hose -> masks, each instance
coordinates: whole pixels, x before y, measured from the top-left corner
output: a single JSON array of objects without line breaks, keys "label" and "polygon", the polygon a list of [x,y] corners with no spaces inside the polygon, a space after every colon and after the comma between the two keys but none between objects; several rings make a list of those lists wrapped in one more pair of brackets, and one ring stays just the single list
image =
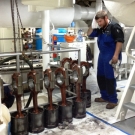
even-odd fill
[{"label": "hose", "polygon": [[[26,58],[21,56],[20,59],[25,61],[29,66],[31,70],[34,70],[32,63]],[[14,56],[6,58],[4,60],[0,61],[0,65],[4,64],[4,63],[17,58],[15,57],[17,56]]]}]

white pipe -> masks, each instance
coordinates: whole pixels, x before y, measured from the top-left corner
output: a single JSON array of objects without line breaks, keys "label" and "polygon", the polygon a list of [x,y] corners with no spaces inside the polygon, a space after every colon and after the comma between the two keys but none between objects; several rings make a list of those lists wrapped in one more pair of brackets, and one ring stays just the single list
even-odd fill
[{"label": "white pipe", "polygon": [[111,14],[113,16],[120,22],[126,25],[127,26],[135,26],[135,19],[134,15],[135,11],[135,2],[133,2],[130,0],[118,0],[112,1],[114,0],[108,1],[109,0],[104,0],[104,3],[106,7]]},{"label": "white pipe", "polygon": [[[42,23],[41,22],[41,16],[40,14],[42,13],[38,12],[28,12],[28,6],[23,5],[20,0],[18,0],[18,6],[19,10],[23,25],[25,26],[23,27],[41,27]],[[1,17],[0,22],[0,27],[12,27],[11,11],[10,5],[10,1],[8,0],[0,0],[0,19]],[[15,16],[15,20],[17,20],[16,18]],[[16,25],[17,27],[17,24],[15,21]]]},{"label": "white pipe", "polygon": [[50,20],[54,25],[56,27],[69,27],[74,18],[74,8],[62,8],[60,9],[50,10]]},{"label": "white pipe", "polygon": [[130,54],[129,52],[129,48],[130,46],[135,33],[135,26],[134,26],[131,34],[126,47],[126,52],[127,56],[128,56],[133,59],[135,60],[135,57]]},{"label": "white pipe", "polygon": [[[95,15],[95,8],[85,7],[81,7],[81,20],[92,20]],[[75,9],[76,11],[76,8]]]},{"label": "white pipe", "polygon": [[[62,8],[58,9],[50,10],[50,19],[56,28],[57,27],[66,27],[70,25],[72,21],[77,20],[82,20],[80,19],[86,20],[90,20],[94,17],[95,11],[95,9],[94,8],[82,7],[78,5],[74,5],[74,7],[72,8]],[[18,6],[20,14],[22,21],[24,27],[37,27],[37,28],[42,26],[41,12],[28,12],[28,6],[22,4],[20,0],[18,2]],[[10,2],[7,0],[0,0],[0,18],[1,16],[0,23],[0,27],[12,27],[11,11],[10,6]],[[15,16],[15,20],[17,20],[16,18]],[[16,25],[17,27],[17,22]]]},{"label": "white pipe", "polygon": [[[97,43],[97,41],[94,46],[94,69],[97,74],[97,63],[98,59],[99,51]],[[96,12],[100,11],[101,9],[102,11],[102,0],[96,0]],[[94,39],[97,40],[97,38]]]},{"label": "white pipe", "polygon": [[[47,44],[49,43],[49,39],[50,25],[50,19],[49,10],[45,11],[43,11],[42,14],[42,35],[43,39],[42,44],[42,50],[45,51],[49,51],[49,46]],[[45,71],[45,69],[49,68],[48,67],[48,63],[50,62],[50,55],[48,54],[44,54],[43,57],[43,71]]]}]

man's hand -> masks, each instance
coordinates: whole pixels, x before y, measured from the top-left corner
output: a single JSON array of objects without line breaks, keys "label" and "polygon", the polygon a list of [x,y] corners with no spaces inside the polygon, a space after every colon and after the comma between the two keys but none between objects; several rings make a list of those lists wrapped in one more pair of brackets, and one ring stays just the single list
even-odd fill
[{"label": "man's hand", "polygon": [[116,55],[114,55],[112,59],[111,64],[116,64],[118,61],[118,56]]}]

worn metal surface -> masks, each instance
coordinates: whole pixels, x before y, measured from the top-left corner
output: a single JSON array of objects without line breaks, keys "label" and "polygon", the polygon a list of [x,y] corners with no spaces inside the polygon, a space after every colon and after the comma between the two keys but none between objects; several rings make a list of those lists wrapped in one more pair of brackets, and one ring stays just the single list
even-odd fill
[{"label": "worn metal surface", "polygon": [[26,112],[22,112],[24,116],[23,118],[16,118],[17,112],[13,113],[11,115],[11,134],[14,135],[28,135],[28,114]]},{"label": "worn metal surface", "polygon": [[47,105],[43,108],[45,109],[44,112],[44,116],[45,128],[54,128],[58,126],[58,121],[59,123],[58,116],[58,112],[59,106],[55,104],[53,104],[53,110],[48,109],[49,105]]},{"label": "worn metal surface", "polygon": [[65,106],[60,105],[63,103],[59,102],[59,122],[62,123],[65,121],[71,123],[73,119],[72,110],[72,103],[68,101],[67,100],[67,105]]},{"label": "worn metal surface", "polygon": [[30,108],[28,115],[29,113],[28,117],[29,115],[28,119],[29,117],[29,132],[32,133],[39,133],[43,131],[44,131],[44,110],[42,108],[38,108],[38,113],[36,114],[37,113],[33,113],[34,109],[33,107],[31,110]]}]

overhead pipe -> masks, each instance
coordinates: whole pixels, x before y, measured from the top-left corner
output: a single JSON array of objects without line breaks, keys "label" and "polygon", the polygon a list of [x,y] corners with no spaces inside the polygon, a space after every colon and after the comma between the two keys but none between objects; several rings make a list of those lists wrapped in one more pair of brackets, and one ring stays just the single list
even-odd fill
[{"label": "overhead pipe", "polygon": [[135,17],[133,17],[133,13],[135,12],[135,1],[133,0],[114,0],[116,1],[110,0],[104,0],[104,3],[107,9],[111,14],[113,16],[120,22],[126,25],[127,26],[135,26]]},{"label": "overhead pipe", "polygon": [[[62,8],[58,9],[50,10],[50,19],[52,23],[53,23],[55,27],[68,27],[71,23],[72,21],[77,20],[90,20],[94,17],[95,11],[95,9],[94,8],[86,7],[82,7],[78,5],[74,5],[74,7],[72,8]],[[28,6],[22,4],[21,1],[18,1],[18,6],[22,22],[24,27],[42,27],[42,12],[29,12],[28,10]],[[0,9],[0,15],[2,19],[0,21],[0,27],[12,27],[12,21],[10,12],[10,2],[6,0],[1,0]],[[16,16],[15,15],[15,20],[17,20]],[[15,23],[16,25],[17,27],[17,23]]]}]

